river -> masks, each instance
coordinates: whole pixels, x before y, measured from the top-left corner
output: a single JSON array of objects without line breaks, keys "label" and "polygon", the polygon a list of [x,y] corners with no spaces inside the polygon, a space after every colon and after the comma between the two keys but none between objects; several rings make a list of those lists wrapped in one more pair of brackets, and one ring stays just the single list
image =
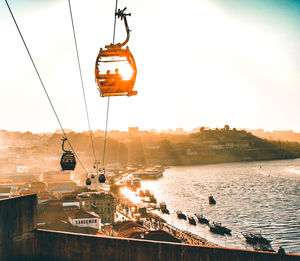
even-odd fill
[{"label": "river", "polygon": [[[151,190],[160,202],[165,201],[171,213],[170,215],[162,215],[169,223],[181,229],[190,231],[211,241],[222,246],[247,249],[253,248],[246,244],[241,232],[250,231],[260,232],[266,238],[272,240],[271,246],[276,250],[280,245],[289,253],[300,254],[300,159],[284,160],[219,164],[182,167],[171,167],[165,170],[163,177],[157,180],[142,182],[142,188]],[[192,215],[196,213],[201,213],[211,221],[221,222],[225,226],[232,229],[232,236],[222,236],[211,233],[206,225],[190,226],[187,221],[177,219],[175,212],[181,209],[183,213]],[[217,205],[208,205],[208,195],[213,195],[216,200]]]}]

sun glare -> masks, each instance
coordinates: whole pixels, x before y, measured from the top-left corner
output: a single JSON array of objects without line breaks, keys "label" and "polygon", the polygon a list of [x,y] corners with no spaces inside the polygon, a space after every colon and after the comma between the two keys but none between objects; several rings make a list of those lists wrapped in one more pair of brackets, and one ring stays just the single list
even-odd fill
[{"label": "sun glare", "polygon": [[119,73],[121,76],[123,80],[128,80],[132,79],[132,77],[134,72],[130,65],[127,63],[123,62],[119,64],[118,65]]},{"label": "sun glare", "polygon": [[135,192],[130,190],[126,187],[122,188],[121,187],[120,191],[123,196],[127,198],[132,202],[136,204],[138,203],[142,203],[141,198],[137,196]]}]

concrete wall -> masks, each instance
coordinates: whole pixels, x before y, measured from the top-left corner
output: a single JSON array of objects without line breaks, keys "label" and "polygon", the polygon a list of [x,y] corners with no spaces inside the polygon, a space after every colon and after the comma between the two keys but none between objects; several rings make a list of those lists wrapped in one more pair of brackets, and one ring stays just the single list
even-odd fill
[{"label": "concrete wall", "polygon": [[244,250],[194,246],[171,243],[167,243],[139,240],[119,239],[108,237],[101,237],[76,234],[43,230],[37,230],[38,251],[38,260],[68,260],[72,261],[81,260],[91,260],[112,261],[116,260],[129,261],[180,261],[196,261],[194,260],[204,261],[292,261],[300,260],[300,255],[287,255],[283,257],[273,253],[260,252]]},{"label": "concrete wall", "polygon": [[178,244],[138,240],[120,239],[108,237],[101,237],[61,232],[36,229],[37,219],[36,208],[37,210],[37,199],[35,195],[26,196],[4,200],[0,200],[0,261],[22,260],[37,261],[49,260],[54,261],[98,260],[105,261],[112,261],[116,260],[129,261],[190,261],[188,260],[210,261],[300,261],[300,255],[286,255],[282,257],[272,253],[243,250],[195,246]]},{"label": "concrete wall", "polygon": [[20,258],[30,258],[35,255],[35,230],[37,226],[37,198],[35,194],[26,196],[0,200],[0,260],[23,260]]}]

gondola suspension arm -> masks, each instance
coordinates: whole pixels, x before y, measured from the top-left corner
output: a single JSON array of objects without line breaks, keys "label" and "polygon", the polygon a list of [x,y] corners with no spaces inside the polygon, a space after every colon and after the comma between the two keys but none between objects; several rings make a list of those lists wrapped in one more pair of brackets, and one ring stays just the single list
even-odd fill
[{"label": "gondola suspension arm", "polygon": [[[122,19],[120,20],[124,20],[125,29],[126,29],[127,36],[124,42],[123,43],[115,44],[118,45],[118,47],[122,47],[126,45],[128,43],[130,36],[130,30],[128,25],[126,16],[131,16],[131,13],[124,13],[127,8],[125,7],[123,10],[119,9],[118,8],[118,12],[115,13],[116,17]],[[113,43],[112,45],[114,45]]]}]

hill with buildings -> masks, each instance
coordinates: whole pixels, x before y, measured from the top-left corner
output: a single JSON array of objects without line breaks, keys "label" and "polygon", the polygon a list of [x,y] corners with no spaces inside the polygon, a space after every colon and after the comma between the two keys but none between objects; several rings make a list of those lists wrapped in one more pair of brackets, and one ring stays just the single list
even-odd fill
[{"label": "hill with buildings", "polygon": [[265,131],[262,129],[258,129],[254,130],[248,130],[248,132],[250,132],[254,135],[264,139],[272,140],[285,141],[296,142],[300,142],[300,133],[297,133],[291,130],[273,130],[272,132],[270,131]]},{"label": "hill with buildings", "polygon": [[[223,128],[210,129],[202,127],[193,133],[156,133],[148,131],[141,131],[137,128],[129,128],[129,132],[123,131],[109,131],[106,150],[106,162],[122,165],[139,164],[147,166],[156,165],[185,165],[206,164],[227,162],[282,159],[295,158],[300,157],[300,145],[298,142],[278,141],[273,141],[261,138],[250,133],[244,130],[230,129],[228,125]],[[23,133],[19,132],[12,132],[0,130],[0,162],[2,166],[16,168],[16,166],[47,167],[51,168],[58,167],[61,153],[61,141],[62,135],[58,133],[36,134],[28,132]],[[69,132],[68,137],[71,142],[73,147],[80,158],[84,165],[92,166],[94,159],[90,141],[90,137],[88,132],[75,133],[76,132]],[[93,141],[95,149],[96,157],[102,159],[103,146],[104,142],[104,131],[95,131]]]}]

